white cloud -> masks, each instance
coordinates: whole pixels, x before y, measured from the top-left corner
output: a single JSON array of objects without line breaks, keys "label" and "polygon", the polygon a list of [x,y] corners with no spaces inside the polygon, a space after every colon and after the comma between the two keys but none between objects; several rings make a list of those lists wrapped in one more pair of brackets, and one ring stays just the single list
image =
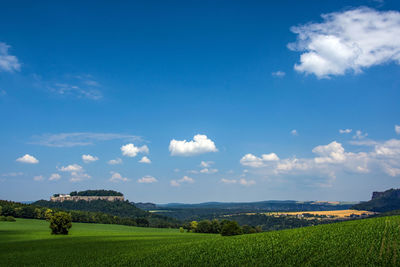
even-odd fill
[{"label": "white cloud", "polygon": [[348,134],[352,132],[352,129],[339,129],[339,133],[342,134]]},{"label": "white cloud", "polygon": [[139,163],[143,163],[150,164],[151,162],[151,161],[147,156],[143,156],[141,159],[140,161],[139,159]]},{"label": "white cloud", "polygon": [[190,156],[211,152],[217,152],[218,150],[215,145],[214,142],[205,135],[198,134],[193,137],[193,140],[189,141],[183,140],[184,141],[179,141],[174,139],[170,141],[169,150],[172,156]]},{"label": "white cloud", "polygon": [[123,176],[119,173],[117,172],[110,172],[112,176],[111,177],[109,180],[109,181],[114,182],[125,182],[129,181],[129,179],[125,177],[121,177]]},{"label": "white cloud", "polygon": [[151,176],[147,175],[148,176],[145,176],[140,179],[138,179],[138,183],[154,183],[158,181],[157,179]]},{"label": "white cloud", "polygon": [[298,136],[298,133],[296,129],[294,129],[291,131],[291,135],[296,136]]},{"label": "white cloud", "polygon": [[55,181],[60,179],[61,177],[62,176],[56,173],[54,173],[50,175],[52,176],[49,177],[49,181]]},{"label": "white cloud", "polygon": [[309,74],[314,74],[319,78],[327,78],[333,75],[343,75],[348,71],[352,71],[359,74],[363,69],[389,62],[393,62],[400,63],[400,22],[400,13],[397,11],[379,11],[365,7],[358,8],[341,12],[336,12],[322,15],[323,23],[309,23],[291,28],[291,31],[297,34],[297,41],[288,45],[289,49],[304,52],[300,57],[300,63],[294,66],[295,70]]},{"label": "white cloud", "polygon": [[122,163],[122,159],[121,158],[117,158],[115,159],[110,160],[109,159],[108,164],[113,165],[123,164]]},{"label": "white cloud", "polygon": [[396,134],[398,134],[399,136],[400,132],[400,126],[399,125],[395,125],[395,130]]},{"label": "white cloud", "polygon": [[276,71],[271,73],[272,75],[273,76],[281,78],[285,76],[287,74],[285,72],[281,71]]},{"label": "white cloud", "polygon": [[243,178],[242,177],[239,181],[239,184],[246,186],[250,186],[255,184],[257,183],[253,180],[247,180]]},{"label": "white cloud", "polygon": [[4,90],[0,89],[0,97],[6,96],[7,94],[8,93]]},{"label": "white cloud", "polygon": [[262,157],[256,157],[255,155],[251,154],[246,154],[245,157],[244,155],[240,161],[241,164],[245,166],[256,167],[262,167],[269,163],[270,162],[279,160],[279,158],[275,153],[272,153],[268,154],[264,154],[260,156]]},{"label": "white cloud", "polygon": [[368,136],[368,133],[363,133],[362,131],[358,130],[357,129],[355,136],[354,134],[353,139],[362,139]]},{"label": "white cloud", "polygon": [[85,163],[89,163],[94,162],[98,160],[98,157],[94,156],[87,154],[89,155],[82,155],[82,159],[84,162]]},{"label": "white cloud", "polygon": [[213,174],[218,172],[218,169],[208,168],[204,168],[200,170],[200,173],[207,174]]},{"label": "white cloud", "polygon": [[135,157],[138,153],[149,153],[149,150],[147,146],[145,145],[144,145],[140,147],[136,147],[134,144],[130,143],[131,144],[127,144],[121,147],[122,154],[125,156],[131,157]]},{"label": "white cloud", "polygon": [[10,46],[3,42],[0,42],[0,71],[10,72],[19,71],[21,67],[21,65],[17,57],[9,54],[9,51],[8,51],[11,46]]},{"label": "white cloud", "polygon": [[79,172],[83,171],[83,170],[82,166],[81,166],[77,164],[72,164],[67,166],[63,166],[58,170],[65,172]]},{"label": "white cloud", "polygon": [[314,159],[316,163],[338,163],[342,162],[346,160],[346,156],[344,150],[344,149],[341,144],[335,141],[327,145],[323,145],[315,147],[312,151],[314,153],[320,156],[315,158]]},{"label": "white cloud", "polygon": [[41,175],[37,176],[34,176],[33,179],[35,181],[43,181],[44,179],[45,178]]},{"label": "white cloud", "polygon": [[25,154],[25,155],[21,157],[16,160],[18,162],[31,164],[35,164],[39,163],[39,160],[35,158],[35,157],[28,154]]},{"label": "white cloud", "polygon": [[183,183],[194,183],[194,179],[190,177],[186,176],[184,176],[184,177],[178,180],[171,180],[170,183],[171,186],[175,186],[175,187],[179,186]]},{"label": "white cloud", "polygon": [[142,138],[137,136],[131,135],[111,133],[102,133],[80,132],[76,132],[72,133],[46,134],[37,136],[33,136],[31,144],[35,144],[40,145],[52,147],[68,147],[83,146],[92,145],[97,142],[104,141],[118,140],[131,141],[142,141]]},{"label": "white cloud", "polygon": [[180,186],[180,183],[179,182],[175,180],[171,180],[170,183],[170,185],[176,187]]},{"label": "white cloud", "polygon": [[221,181],[222,183],[229,184],[236,184],[237,182],[237,180],[233,179],[228,179],[222,178]]}]

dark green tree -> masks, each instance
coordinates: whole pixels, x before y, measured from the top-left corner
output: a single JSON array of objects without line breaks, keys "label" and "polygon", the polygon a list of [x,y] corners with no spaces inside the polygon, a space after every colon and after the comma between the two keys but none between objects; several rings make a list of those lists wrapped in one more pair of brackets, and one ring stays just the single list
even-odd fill
[{"label": "dark green tree", "polygon": [[228,236],[239,235],[243,234],[243,233],[242,229],[236,221],[228,221],[226,222],[225,222],[221,229],[221,235],[224,236]]},{"label": "dark green tree", "polygon": [[51,217],[50,222],[50,227],[52,230],[52,234],[60,234],[67,235],[69,231],[69,230],[72,226],[72,218],[70,214],[65,212],[57,212]]},{"label": "dark green tree", "polygon": [[208,220],[203,220],[199,222],[195,231],[195,232],[202,233],[211,233],[211,222]]}]

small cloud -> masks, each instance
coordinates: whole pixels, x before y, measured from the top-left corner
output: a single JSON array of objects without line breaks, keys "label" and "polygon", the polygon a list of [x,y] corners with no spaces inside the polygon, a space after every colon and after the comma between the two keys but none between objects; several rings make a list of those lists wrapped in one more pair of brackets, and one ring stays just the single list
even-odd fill
[{"label": "small cloud", "polygon": [[190,177],[186,176],[184,176],[184,177],[178,180],[171,180],[170,185],[173,186],[179,186],[183,183],[194,183],[194,179]]},{"label": "small cloud", "polygon": [[363,133],[362,131],[358,130],[357,129],[355,136],[354,134],[353,139],[362,139],[368,136],[368,133]]},{"label": "small cloud", "polygon": [[32,142],[29,144],[34,144],[46,146],[51,147],[66,147],[85,146],[92,145],[98,142],[103,141],[119,140],[130,141],[140,141],[143,139],[137,136],[131,135],[111,133],[103,133],[81,132],[73,132],[71,133],[47,134],[40,135],[32,137]]},{"label": "small cloud", "polygon": [[281,71],[278,71],[270,73],[273,75],[271,76],[273,76],[281,78],[285,76],[287,74],[285,72]]},{"label": "small cloud", "polygon": [[79,172],[73,171],[72,170],[71,175],[70,181],[73,182],[78,182],[92,178],[91,177],[91,176],[83,172]]},{"label": "small cloud", "polygon": [[352,132],[352,129],[339,129],[339,133],[342,134],[348,134]]},{"label": "small cloud", "polygon": [[39,163],[39,159],[38,161],[35,157],[28,154],[25,154],[25,155],[21,157],[16,160],[18,162],[31,164],[35,164]]},{"label": "small cloud", "polygon": [[400,126],[399,125],[395,125],[395,130],[396,134],[398,134],[399,136],[400,132]]},{"label": "small cloud", "polygon": [[255,184],[257,183],[253,180],[247,180],[243,178],[239,180],[239,183],[242,185],[246,186],[250,186]]},{"label": "small cloud", "polygon": [[125,145],[121,147],[122,154],[125,156],[131,157],[135,157],[138,153],[144,153],[148,154],[149,152],[148,146],[144,145],[140,147],[136,147],[134,144],[130,143],[130,144]]},{"label": "small cloud", "polygon": [[150,164],[151,162],[151,161],[147,156],[143,156],[141,160],[139,160],[139,163],[143,163]]},{"label": "small cloud", "polygon": [[184,140],[180,141],[174,139],[170,141],[169,150],[172,156],[192,156],[212,152],[217,152],[218,150],[216,147],[214,142],[205,135],[198,134],[193,137],[193,140],[189,141]]},{"label": "small cloud", "polygon": [[6,96],[7,94],[8,93],[4,90],[0,90],[0,97]]},{"label": "small cloud", "polygon": [[22,172],[8,172],[10,173],[5,173],[0,176],[7,177],[15,177],[24,175],[24,173]]},{"label": "small cloud", "polygon": [[138,183],[154,183],[158,181],[157,179],[151,176],[147,175],[148,176],[145,176],[140,179],[138,179]]},{"label": "small cloud", "polygon": [[229,184],[236,184],[237,182],[237,180],[233,179],[228,179],[222,178],[221,181],[222,183]]},{"label": "small cloud", "polygon": [[11,73],[15,71],[20,71],[21,65],[17,57],[8,53],[10,52],[8,51],[11,46],[3,42],[0,42],[0,71],[11,72]]},{"label": "small cloud", "polygon": [[[262,154],[261,157],[258,157],[254,155],[249,153],[250,154],[247,154],[241,158],[240,163],[244,166],[248,166],[257,168],[266,166],[268,164],[271,162],[274,162],[279,161],[279,157],[274,153],[266,154]],[[247,170],[243,171],[246,172]]]},{"label": "small cloud", "polygon": [[60,171],[65,172],[79,172],[83,171],[83,170],[82,166],[81,166],[77,164],[72,164],[64,167],[63,165],[61,168],[59,168]]},{"label": "small cloud", "polygon": [[45,178],[41,175],[33,177],[33,180],[36,181],[43,181],[44,179]]},{"label": "small cloud", "polygon": [[214,162],[212,161],[201,161],[200,166],[204,168],[207,168],[214,164]]},{"label": "small cloud", "polygon": [[109,159],[108,164],[113,165],[123,164],[122,163],[122,159],[121,158],[117,158],[115,159],[110,160]]},{"label": "small cloud", "polygon": [[180,169],[179,168],[175,168],[174,171],[175,172],[180,172]]},{"label": "small cloud", "polygon": [[218,169],[206,168],[204,168],[200,170],[200,173],[206,174],[210,174],[217,173],[218,171]]},{"label": "small cloud", "polygon": [[296,136],[298,136],[298,133],[296,129],[294,129],[291,131],[291,135]]},{"label": "small cloud", "polygon": [[119,173],[117,172],[110,172],[112,175],[110,179],[109,180],[109,181],[114,182],[125,182],[129,181],[129,179],[125,177],[121,177],[123,176]]},{"label": "small cloud", "polygon": [[85,163],[89,163],[94,162],[98,160],[98,157],[93,156],[88,154],[89,155],[82,155],[82,159],[84,162]]},{"label": "small cloud", "polygon": [[52,176],[49,177],[49,181],[56,181],[60,179],[61,177],[62,176],[56,173],[54,173],[50,175]]}]

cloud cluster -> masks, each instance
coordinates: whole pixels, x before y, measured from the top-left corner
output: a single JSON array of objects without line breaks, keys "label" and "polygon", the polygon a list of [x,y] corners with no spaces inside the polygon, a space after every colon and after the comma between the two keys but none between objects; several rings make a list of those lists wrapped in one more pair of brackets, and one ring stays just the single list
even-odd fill
[{"label": "cloud cluster", "polygon": [[35,181],[43,181],[44,179],[45,178],[41,175],[37,176],[34,176],[33,179]]},{"label": "cloud cluster", "polygon": [[89,163],[94,162],[98,160],[98,157],[87,154],[88,155],[82,155],[82,159],[84,163]]},{"label": "cloud cluster", "polygon": [[194,179],[190,177],[186,176],[184,176],[184,177],[178,180],[172,180],[170,181],[170,185],[176,187],[180,186],[183,183],[194,183]]},{"label": "cloud cluster", "polygon": [[130,143],[125,145],[120,148],[123,155],[126,156],[130,157],[134,157],[139,153],[144,153],[148,154],[149,152],[148,146],[144,145],[140,147],[136,147],[134,144]]},{"label": "cloud cluster", "polygon": [[148,175],[143,177],[139,179],[138,178],[138,183],[154,183],[158,181],[157,179],[151,176]]},{"label": "cloud cluster", "polygon": [[400,64],[400,25],[400,12],[396,11],[379,11],[365,7],[358,8],[341,12],[336,12],[322,15],[323,23],[309,23],[300,26],[292,27],[291,31],[297,35],[297,41],[288,45],[289,49],[303,52],[300,57],[300,63],[294,66],[295,70],[308,74],[313,74],[320,78],[327,78],[333,75],[342,75],[349,71],[360,73],[362,69],[389,62],[395,62]]},{"label": "cloud cluster", "polygon": [[17,162],[32,164],[36,164],[39,163],[39,160],[35,158],[35,157],[28,154],[25,154],[25,155],[21,157],[16,159]]},{"label": "cloud cluster", "polygon": [[[273,160],[263,160],[263,156],[259,157],[252,154],[246,154],[240,161],[242,165],[252,167],[253,170],[258,169],[257,173],[265,176],[288,175],[311,175],[328,178],[328,182],[331,183],[338,173],[347,173],[362,174],[374,172],[384,173],[390,176],[396,176],[400,175],[400,140],[395,139],[379,142],[373,140],[373,145],[367,144],[367,148],[373,148],[369,151],[361,152],[346,152],[341,143],[334,141],[326,145],[315,146],[312,150],[316,157],[308,158],[290,158],[280,159],[276,156]],[[329,186],[329,184],[319,184],[322,186]],[[273,153],[267,155],[275,154]]]},{"label": "cloud cluster", "polygon": [[21,65],[17,57],[9,54],[9,50],[10,46],[3,42],[0,42],[0,71],[10,72],[19,71],[21,67]]},{"label": "cloud cluster", "polygon": [[91,177],[89,174],[85,173],[85,171],[82,166],[81,166],[77,164],[72,164],[67,166],[61,166],[63,167],[59,168],[59,171],[65,172],[69,172],[70,174],[70,181],[73,182],[78,182],[92,178]]},{"label": "cloud cluster", "polygon": [[216,147],[214,142],[205,135],[198,134],[193,137],[193,140],[189,141],[184,140],[182,141],[176,140],[174,139],[170,141],[169,150],[172,156],[192,156],[210,152],[217,152],[218,150]]}]

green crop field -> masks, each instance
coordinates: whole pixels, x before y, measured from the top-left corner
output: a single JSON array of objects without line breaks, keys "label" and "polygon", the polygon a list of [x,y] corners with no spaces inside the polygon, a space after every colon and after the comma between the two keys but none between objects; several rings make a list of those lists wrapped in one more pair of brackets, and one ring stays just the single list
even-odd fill
[{"label": "green crop field", "polygon": [[230,237],[222,237],[218,235],[180,233],[175,229],[158,229],[111,225],[74,223],[69,236],[51,236],[47,221],[20,219],[15,222],[0,222],[0,266],[24,266],[28,265],[43,266],[116,266],[120,265],[145,266],[259,266],[302,266],[306,265],[317,266],[400,266],[400,216],[393,216],[353,221],[296,229]]}]

